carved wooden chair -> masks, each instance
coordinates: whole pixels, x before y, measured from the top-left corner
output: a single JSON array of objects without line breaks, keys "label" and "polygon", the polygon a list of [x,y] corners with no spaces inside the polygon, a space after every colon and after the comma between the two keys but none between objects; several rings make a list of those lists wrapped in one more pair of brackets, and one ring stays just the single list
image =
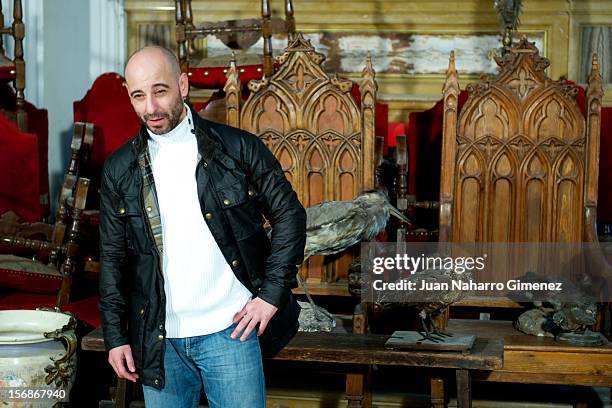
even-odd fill
[{"label": "carved wooden chair", "polygon": [[76,123],[71,146],[72,154],[63,184],[60,190],[55,223],[51,224],[40,222],[25,222],[13,211],[5,212],[0,218],[0,290],[1,308],[6,309],[62,306],[68,303],[72,284],[72,280],[78,260],[79,250],[78,236],[80,231],[80,217],[85,206],[90,180],[79,176],[87,159],[92,146],[93,128],[81,123]]},{"label": "carved wooden chair", "polygon": [[[501,70],[496,78],[468,86],[468,99],[462,109],[458,111],[459,84],[452,54],[444,90],[444,105],[440,199],[440,241],[470,243],[519,242],[584,242],[597,243],[596,220],[601,103],[603,93],[597,58],[593,58],[592,71],[588,82],[586,114],[582,112],[576,100],[577,87],[562,81],[554,81],[548,78],[545,71],[549,64],[548,60],[540,56],[535,46],[523,38],[515,48],[497,60]],[[461,306],[517,308],[516,303],[506,298],[493,299],[473,297],[460,302]],[[511,270],[500,263],[475,277],[484,283],[502,281]],[[609,268],[601,256],[595,256],[597,264],[590,271],[593,277],[600,278],[607,273]]]},{"label": "carved wooden chair", "polygon": [[[27,129],[27,121],[26,117],[24,92],[25,86],[25,68],[23,42],[25,33],[25,27],[23,21],[22,5],[21,0],[13,0],[13,22],[11,26],[4,26],[4,16],[2,10],[2,5],[0,1],[0,82],[14,82],[16,94],[16,121],[19,128],[24,131]],[[6,57],[2,36],[6,34],[14,38],[14,57],[12,60]]]},{"label": "carved wooden chair", "polygon": [[[303,205],[307,207],[323,201],[352,199],[363,191],[375,187],[374,163],[375,141],[374,126],[376,95],[376,85],[371,60],[367,60],[359,89],[361,93],[361,107],[351,95],[352,81],[327,75],[321,68],[323,58],[299,32],[283,54],[278,57],[279,69],[274,75],[249,83],[250,94],[246,102],[241,103],[240,90],[240,73],[234,61],[231,62],[225,89],[227,123],[258,135],[277,158]],[[313,294],[348,295],[346,278],[351,255],[336,257],[312,257],[300,272]]]}]

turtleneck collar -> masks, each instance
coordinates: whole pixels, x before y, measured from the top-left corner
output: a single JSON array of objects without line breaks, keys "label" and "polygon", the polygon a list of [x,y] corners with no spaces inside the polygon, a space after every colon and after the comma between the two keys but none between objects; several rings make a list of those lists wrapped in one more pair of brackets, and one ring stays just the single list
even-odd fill
[{"label": "turtleneck collar", "polygon": [[188,106],[184,103],[184,109],[186,109],[186,113],[185,117],[175,128],[164,134],[156,134],[147,129],[148,134],[153,141],[160,144],[175,143],[194,139],[194,132],[195,134],[192,113]]}]

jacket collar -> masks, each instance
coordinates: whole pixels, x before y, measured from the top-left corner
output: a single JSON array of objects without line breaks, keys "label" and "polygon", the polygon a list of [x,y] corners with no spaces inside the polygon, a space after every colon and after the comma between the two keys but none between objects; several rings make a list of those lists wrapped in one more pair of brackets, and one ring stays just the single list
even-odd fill
[{"label": "jacket collar", "polygon": [[[210,137],[210,133],[217,133],[211,129],[209,122],[200,117],[198,113],[194,110],[192,106],[188,104],[189,109],[191,110],[195,131],[198,148],[199,156],[206,161],[210,161],[216,154],[219,149],[219,145],[217,141]],[[150,137],[148,133],[145,125],[141,125],[139,132],[133,142],[137,157],[138,156],[145,152],[148,146],[148,141]]]}]

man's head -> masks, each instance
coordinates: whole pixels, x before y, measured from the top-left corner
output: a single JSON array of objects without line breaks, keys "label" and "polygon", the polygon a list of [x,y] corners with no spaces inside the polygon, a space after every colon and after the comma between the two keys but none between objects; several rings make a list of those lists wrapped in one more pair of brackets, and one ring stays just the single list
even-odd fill
[{"label": "man's head", "polygon": [[128,61],[125,70],[126,86],[134,109],[141,120],[150,131],[156,134],[164,134],[175,128],[185,116],[183,101],[188,92],[188,85],[187,74],[181,73],[177,58],[166,48],[155,46],[150,46],[141,49],[132,55]]}]

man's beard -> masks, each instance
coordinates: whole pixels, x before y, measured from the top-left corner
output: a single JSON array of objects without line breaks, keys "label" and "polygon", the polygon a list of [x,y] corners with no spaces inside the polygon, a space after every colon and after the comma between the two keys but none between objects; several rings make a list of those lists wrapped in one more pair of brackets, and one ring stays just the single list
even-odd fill
[{"label": "man's beard", "polygon": [[[174,129],[181,121],[181,115],[183,111],[184,107],[183,102],[181,98],[177,98],[176,103],[173,109],[169,112],[160,111],[152,114],[146,114],[140,119],[150,131],[155,134],[159,135],[167,133]],[[158,119],[161,118],[168,118],[168,123],[167,127],[161,128],[153,128],[147,125],[147,121],[151,119]]]}]

